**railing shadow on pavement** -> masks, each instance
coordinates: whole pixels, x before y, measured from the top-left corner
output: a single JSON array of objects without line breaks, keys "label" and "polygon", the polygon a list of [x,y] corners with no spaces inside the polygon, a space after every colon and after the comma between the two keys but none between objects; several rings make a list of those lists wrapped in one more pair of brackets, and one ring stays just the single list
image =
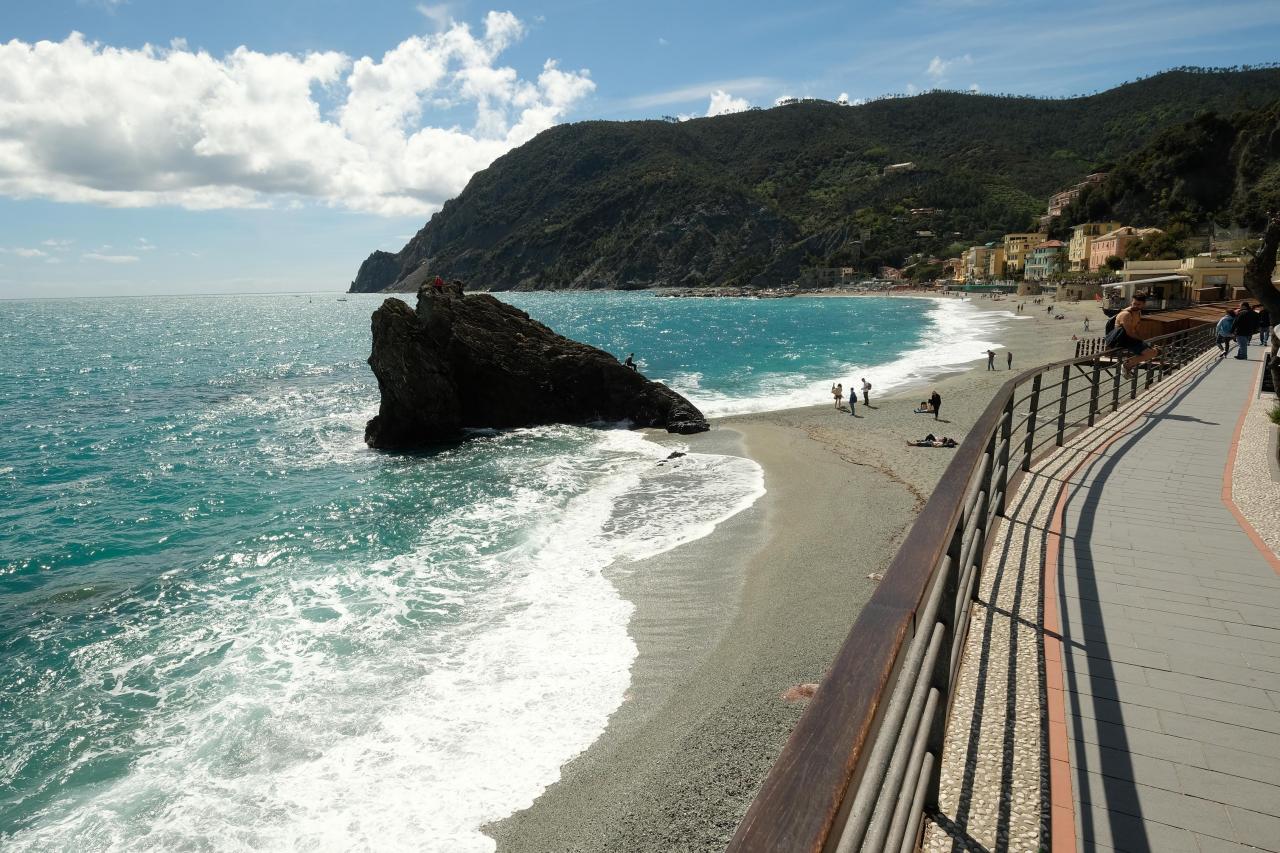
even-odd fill
[{"label": "railing shadow on pavement", "polygon": [[937,811],[943,743],[977,580],[994,529],[1023,474],[1082,430],[1164,380],[1217,342],[1208,324],[1151,340],[1161,351],[1152,362],[1125,377],[1119,352],[1105,351],[1032,369],[1013,377],[999,389],[957,451],[870,600],[864,606],[805,713],[801,717],[728,846],[730,853],[801,851],[832,853],[916,849],[925,813]]}]

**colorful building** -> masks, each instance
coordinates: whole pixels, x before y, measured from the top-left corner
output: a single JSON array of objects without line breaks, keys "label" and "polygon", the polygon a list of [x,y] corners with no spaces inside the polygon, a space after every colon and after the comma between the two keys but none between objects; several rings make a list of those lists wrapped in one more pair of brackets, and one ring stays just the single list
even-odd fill
[{"label": "colorful building", "polygon": [[1007,274],[1016,276],[1023,272],[1027,253],[1034,247],[1044,242],[1048,235],[1041,232],[1029,232],[1027,233],[1014,233],[1005,235],[1003,241],[1005,267]]},{"label": "colorful building", "polygon": [[987,273],[987,277],[993,279],[1001,279],[1005,277],[1007,270],[1005,248],[1001,245],[989,247]]},{"label": "colorful building", "polygon": [[1049,240],[1039,244],[1027,252],[1025,263],[1025,279],[1040,281],[1054,274],[1062,272],[1066,264],[1066,244],[1058,240]]},{"label": "colorful building", "polygon": [[1093,238],[1090,248],[1089,270],[1097,270],[1103,268],[1110,257],[1124,257],[1125,251],[1129,245],[1144,237],[1162,233],[1161,229],[1149,228],[1136,228],[1132,226],[1123,226]]},{"label": "colorful building", "polygon": [[1068,249],[1068,269],[1076,273],[1090,269],[1090,252],[1092,243],[1095,238],[1121,227],[1123,223],[1117,222],[1094,222],[1074,226]]},{"label": "colorful building", "polygon": [[988,276],[988,266],[991,250],[989,246],[972,246],[965,252],[965,279],[972,280]]},{"label": "colorful building", "polygon": [[1216,258],[1209,254],[1181,259],[1149,261],[1128,261],[1119,275],[1123,283],[1134,283],[1137,287],[1149,289],[1155,296],[1173,302],[1200,303],[1231,299],[1244,284],[1246,261],[1238,257]]}]

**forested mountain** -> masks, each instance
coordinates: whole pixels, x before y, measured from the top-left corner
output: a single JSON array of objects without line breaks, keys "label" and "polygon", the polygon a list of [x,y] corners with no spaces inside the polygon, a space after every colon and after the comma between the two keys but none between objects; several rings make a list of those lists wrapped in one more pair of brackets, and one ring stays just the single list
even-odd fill
[{"label": "forested mountain", "polygon": [[1192,233],[1209,224],[1236,225],[1260,231],[1270,210],[1280,212],[1280,100],[1263,107],[1227,115],[1211,111],[1198,114],[1193,120],[1160,132],[1151,143],[1116,163],[1103,183],[1083,190],[1078,200],[1063,213],[1062,226],[1093,220],[1117,220]]},{"label": "forested mountain", "polygon": [[[814,101],[674,124],[661,121],[585,122],[551,128],[478,173],[399,253],[376,252],[363,264],[351,290],[363,292],[415,285],[423,271],[463,280],[469,289],[521,289],[725,285],[772,285],[790,282],[804,266],[900,264],[912,252],[943,254],[955,243],[983,242],[1030,226],[1052,193],[1072,184],[1100,165],[1124,161],[1159,135],[1211,110],[1220,115],[1263,107],[1280,99],[1280,69],[1172,71],[1087,97],[1054,100],[939,92],[849,106]],[[906,162],[914,168],[886,172],[886,166]]]}]

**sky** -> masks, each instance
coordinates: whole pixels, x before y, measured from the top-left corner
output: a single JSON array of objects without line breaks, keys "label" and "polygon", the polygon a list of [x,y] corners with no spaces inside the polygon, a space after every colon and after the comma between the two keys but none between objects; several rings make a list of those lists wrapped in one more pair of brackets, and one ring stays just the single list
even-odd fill
[{"label": "sky", "polygon": [[0,298],[344,290],[372,249],[397,250],[492,160],[557,123],[595,119],[694,118],[772,104],[782,96],[858,100],[943,88],[1054,97],[1091,93],[1171,67],[1258,64],[1280,60],[1280,0],[1141,0],[1039,4],[1001,0],[936,0],[787,4],[753,0],[614,3],[579,0],[426,3],[410,0],[223,0],[217,4],[169,0],[0,0]]}]

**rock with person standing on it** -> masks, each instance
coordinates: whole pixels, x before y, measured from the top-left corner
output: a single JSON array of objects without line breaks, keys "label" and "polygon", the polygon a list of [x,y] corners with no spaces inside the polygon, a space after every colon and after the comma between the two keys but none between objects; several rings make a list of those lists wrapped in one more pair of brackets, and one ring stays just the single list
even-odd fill
[{"label": "rock with person standing on it", "polygon": [[660,427],[683,435],[709,429],[703,414],[680,394],[623,366],[609,353],[563,337],[516,308],[487,294],[462,295],[451,289],[420,288],[416,309],[396,297],[388,299],[372,314],[373,349],[368,361],[378,381],[381,399],[378,415],[366,425],[365,440],[372,448],[405,449],[458,439],[465,428],[513,428],[555,423],[629,422],[639,427]]}]

